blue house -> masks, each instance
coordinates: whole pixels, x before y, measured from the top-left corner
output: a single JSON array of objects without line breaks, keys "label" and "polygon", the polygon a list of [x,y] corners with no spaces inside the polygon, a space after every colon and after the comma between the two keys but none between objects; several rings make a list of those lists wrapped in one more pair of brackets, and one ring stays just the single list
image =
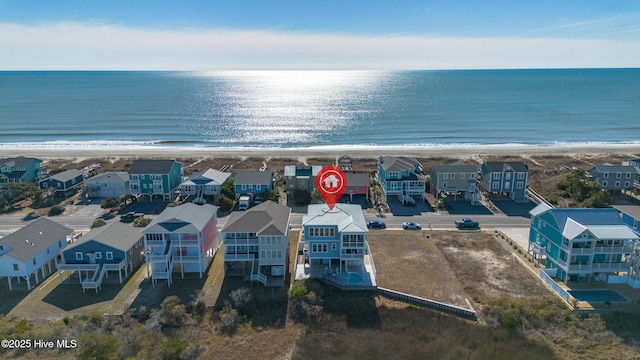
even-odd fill
[{"label": "blue house", "polygon": [[638,240],[638,235],[634,232],[624,223],[617,210],[612,208],[553,208],[542,203],[532,210],[528,251],[534,257],[545,263],[547,269],[557,269],[556,277],[564,281],[576,281],[582,278],[606,281],[609,276],[629,273],[633,259],[634,246]]},{"label": "blue house", "polygon": [[235,175],[233,183],[234,183],[236,197],[243,195],[254,195],[261,194],[273,188],[274,180],[274,174],[269,171],[240,171]]},{"label": "blue house", "polygon": [[20,156],[20,157],[0,159],[0,185],[7,183],[30,183],[39,179],[42,175],[42,168],[41,166],[42,160],[34,158],[29,158]]},{"label": "blue house", "polygon": [[422,173],[423,169],[422,165],[416,159],[405,157],[387,157],[380,156],[378,160],[378,176],[384,195],[386,201],[389,196],[397,196],[403,202],[415,202],[414,197],[422,197],[426,190],[426,178]]},{"label": "blue house", "polygon": [[634,180],[637,174],[635,167],[630,165],[616,166],[609,164],[602,164],[604,165],[594,166],[587,171],[593,181],[597,182],[602,190],[616,191],[633,189],[634,184]]},{"label": "blue house", "polygon": [[101,227],[95,228],[85,234],[72,245],[65,249],[62,254],[63,263],[58,264],[60,282],[62,282],[62,273],[73,271],[77,273],[83,290],[94,288],[97,292],[101,285],[104,277],[108,271],[113,271],[118,273],[120,284],[126,276],[141,264],[143,260],[144,246],[141,229],[119,222],[115,222]]},{"label": "blue house", "polygon": [[298,245],[298,253],[303,255],[296,259],[296,279],[313,278],[322,278],[344,287],[370,287],[376,285],[376,274],[375,269],[367,241],[367,228],[361,207],[358,205],[338,203],[331,211],[326,204],[313,204],[308,206],[308,214],[302,218],[303,236],[302,240]]},{"label": "blue house", "polygon": [[173,190],[177,188],[180,184],[182,179],[182,163],[174,160],[135,160],[132,164],[128,172],[129,176],[130,193],[136,195],[146,196],[151,200],[154,198],[161,198],[165,201],[171,201],[174,197]]},{"label": "blue house", "polygon": [[53,191],[58,194],[68,195],[72,190],[78,187],[83,183],[84,179],[84,175],[83,171],[75,169],[71,169],[73,170],[68,170],[55,174],[44,179],[39,182],[40,188],[44,190],[49,189]]},{"label": "blue house", "polygon": [[639,235],[640,235],[640,206],[634,205],[617,205],[613,207],[618,210],[623,222]]},{"label": "blue house", "polygon": [[528,166],[522,162],[486,162],[481,165],[480,185],[487,193],[496,193],[505,194],[514,201],[519,202],[527,202],[526,196],[528,176]]}]

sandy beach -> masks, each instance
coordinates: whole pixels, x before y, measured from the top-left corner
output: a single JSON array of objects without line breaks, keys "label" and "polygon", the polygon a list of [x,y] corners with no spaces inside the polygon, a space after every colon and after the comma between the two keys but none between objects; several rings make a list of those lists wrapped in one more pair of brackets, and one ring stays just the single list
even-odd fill
[{"label": "sandy beach", "polygon": [[113,148],[86,148],[64,149],[58,148],[48,149],[44,148],[34,149],[4,149],[0,152],[2,157],[24,156],[45,159],[74,159],[78,161],[91,158],[196,158],[223,157],[237,157],[241,158],[256,157],[270,158],[275,157],[282,157],[302,159],[320,157],[337,157],[345,155],[355,158],[374,158],[381,155],[395,156],[428,157],[443,157],[463,159],[487,156],[520,156],[524,157],[537,155],[558,156],[595,155],[615,154],[636,157],[640,156],[640,144],[591,145],[586,144],[571,146],[559,145],[537,146],[512,145],[448,147],[441,146],[427,147],[335,147],[283,148],[247,148],[183,147],[146,147],[117,149]]}]

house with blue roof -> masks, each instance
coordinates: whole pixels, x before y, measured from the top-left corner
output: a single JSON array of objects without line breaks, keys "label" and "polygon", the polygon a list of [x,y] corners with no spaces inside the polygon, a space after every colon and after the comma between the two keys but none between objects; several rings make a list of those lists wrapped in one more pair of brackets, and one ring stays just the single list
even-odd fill
[{"label": "house with blue roof", "polygon": [[555,277],[565,282],[583,279],[606,281],[609,276],[615,275],[628,274],[631,269],[633,253],[639,239],[638,235],[625,224],[616,209],[610,208],[553,208],[545,204],[540,204],[530,212],[531,220],[528,252],[537,259],[545,263],[547,269],[556,269]]},{"label": "house with blue roof", "polygon": [[325,204],[313,204],[308,206],[308,214],[302,218],[303,235],[298,245],[298,252],[299,256],[296,260],[296,279],[313,278],[321,278],[343,287],[367,287],[376,286],[376,271],[367,241],[367,228],[362,209],[359,205],[338,203],[331,209]]}]

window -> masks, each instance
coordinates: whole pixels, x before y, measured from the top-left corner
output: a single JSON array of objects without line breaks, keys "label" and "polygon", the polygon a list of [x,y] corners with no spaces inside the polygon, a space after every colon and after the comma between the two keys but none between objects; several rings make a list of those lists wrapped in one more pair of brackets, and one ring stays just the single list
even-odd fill
[{"label": "window", "polygon": [[602,183],[602,187],[606,187],[605,188],[608,186],[608,182],[607,181],[603,181]]},{"label": "window", "polygon": [[80,260],[79,261],[83,260],[83,256],[82,252],[76,252],[76,260]]},{"label": "window", "polygon": [[43,182],[42,185],[44,188],[47,188],[49,184],[47,182]]},{"label": "window", "polygon": [[443,179],[448,179],[448,175],[450,175],[448,173],[444,173],[443,175]]},{"label": "window", "polygon": [[621,173],[617,173],[616,176],[616,178],[621,178],[622,174]]},{"label": "window", "polygon": [[312,247],[312,252],[315,253],[324,253],[328,252],[328,244],[326,243],[314,243]]},{"label": "window", "polygon": [[616,181],[615,183],[615,187],[618,188],[620,187],[620,181]]},{"label": "window", "polygon": [[492,188],[495,189],[499,189],[500,187],[500,183],[498,182],[493,182]]},{"label": "window", "polygon": [[259,184],[256,185],[256,190],[261,190],[261,185]]},{"label": "window", "polygon": [[241,187],[242,190],[246,190],[246,184],[242,184]]},{"label": "window", "polygon": [[631,182],[627,181],[625,183],[625,188],[629,188],[630,187],[630,183]]},{"label": "window", "polygon": [[4,246],[2,245],[0,245],[0,251],[4,250]]},{"label": "window", "polygon": [[505,179],[511,179],[511,173],[505,173]]},{"label": "window", "polygon": [[461,174],[460,175],[460,179],[464,180],[465,178],[465,174],[463,173]]},{"label": "window", "polygon": [[113,260],[113,253],[111,252],[106,252],[106,259],[109,260]]},{"label": "window", "polygon": [[452,173],[451,175],[451,179],[455,179],[456,175],[455,177],[455,173]]},{"label": "window", "polygon": [[335,250],[333,251],[337,250],[337,245],[336,243],[332,243],[331,246],[331,250]]},{"label": "window", "polygon": [[524,173],[518,173],[517,176],[518,179],[520,180],[524,179],[526,174]]},{"label": "window", "polygon": [[631,173],[626,173],[626,178],[631,178]]},{"label": "window", "polygon": [[523,189],[524,187],[524,183],[522,182],[518,182],[516,185],[517,189]]},{"label": "window", "polygon": [[33,258],[32,261],[33,265],[36,265],[36,258]]},{"label": "window", "polygon": [[58,243],[60,249],[61,247],[62,249],[62,241],[61,239]]},{"label": "window", "polygon": [[609,173],[603,173],[603,178],[608,178]]},{"label": "window", "polygon": [[96,252],[95,254],[95,258],[98,260],[102,259],[102,253],[100,252]]},{"label": "window", "polygon": [[13,267],[14,271],[19,271],[19,264],[13,264]]},{"label": "window", "polygon": [[502,174],[498,173],[493,173],[493,179],[500,179],[500,175]]},{"label": "window", "polygon": [[162,241],[163,239],[163,234],[159,233],[148,233],[150,234],[146,234],[146,239],[149,241]]}]

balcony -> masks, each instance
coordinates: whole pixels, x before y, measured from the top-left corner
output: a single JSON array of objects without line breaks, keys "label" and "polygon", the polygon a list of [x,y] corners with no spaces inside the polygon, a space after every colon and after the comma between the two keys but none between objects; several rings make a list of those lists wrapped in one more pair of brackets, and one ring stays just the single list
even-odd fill
[{"label": "balcony", "polygon": [[608,246],[596,246],[594,252],[598,254],[631,254],[633,250],[633,246],[620,246],[616,247]]},{"label": "balcony", "polygon": [[529,243],[532,245],[533,251],[535,254],[540,255],[545,255],[546,253],[546,248],[536,243]]},{"label": "balcony", "polygon": [[592,267],[594,271],[611,272],[628,272],[630,268],[630,263],[626,262],[615,262],[613,263],[593,263]]},{"label": "balcony", "polygon": [[259,245],[259,241],[258,237],[249,237],[251,238],[241,239],[231,239],[225,238],[224,241],[225,246],[240,246],[255,245]]},{"label": "balcony", "polygon": [[594,250],[593,248],[570,248],[570,249],[566,251],[569,251],[571,255],[588,255],[593,254]]},{"label": "balcony", "polygon": [[257,254],[251,253],[225,253],[224,256],[224,261],[228,262],[229,261],[253,261],[257,258]]}]

